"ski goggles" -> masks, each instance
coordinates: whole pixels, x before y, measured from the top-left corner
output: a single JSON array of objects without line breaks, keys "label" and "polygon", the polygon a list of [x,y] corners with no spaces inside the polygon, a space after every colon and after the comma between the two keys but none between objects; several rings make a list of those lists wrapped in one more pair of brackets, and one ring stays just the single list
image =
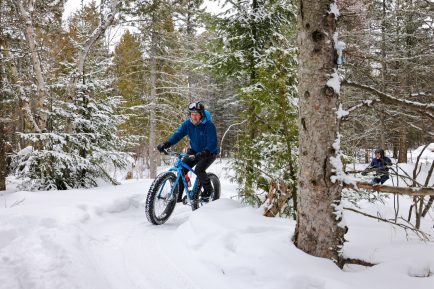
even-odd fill
[{"label": "ski goggles", "polygon": [[198,111],[198,112],[203,110],[204,109],[204,105],[200,102],[194,102],[189,105],[189,109],[190,113],[192,111]]}]

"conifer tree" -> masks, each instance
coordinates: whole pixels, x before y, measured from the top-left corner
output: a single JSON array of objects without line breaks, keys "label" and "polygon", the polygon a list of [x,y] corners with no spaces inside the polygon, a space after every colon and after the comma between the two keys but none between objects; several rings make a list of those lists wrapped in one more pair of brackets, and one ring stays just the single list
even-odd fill
[{"label": "conifer tree", "polygon": [[[236,170],[236,178],[240,185],[240,195],[248,203],[259,205],[264,201],[257,194],[255,189],[260,188],[266,191],[270,181],[270,175],[282,176],[287,181],[292,178],[291,183],[295,181],[295,171],[293,151],[296,145],[294,125],[295,121],[295,111],[290,100],[296,98],[295,64],[294,33],[294,8],[289,1],[267,1],[254,0],[250,1],[236,1],[233,8],[228,11],[228,16],[217,22],[217,33],[219,40],[214,53],[210,56],[210,64],[218,74],[236,79],[238,83],[237,99],[243,112],[239,113],[244,130],[239,135],[239,148],[234,165]],[[290,174],[285,173],[279,175],[278,171],[282,172],[286,169],[291,170]],[[290,163],[291,168],[285,167],[283,163]],[[274,162],[272,166],[263,166]],[[276,165],[281,160],[282,166]],[[286,168],[281,170],[276,167]]]},{"label": "conifer tree", "polygon": [[180,39],[178,30],[175,28],[174,15],[178,5],[177,1],[159,0],[155,0],[148,3],[135,3],[131,9],[130,13],[139,19],[143,47],[146,57],[145,62],[146,72],[145,77],[149,83],[148,89],[145,93],[149,119],[149,128],[147,141],[148,149],[150,178],[155,177],[156,173],[157,157],[156,145],[168,137],[185,117],[185,108],[188,101],[186,91],[187,83],[186,76],[182,68],[184,61],[180,51],[182,38]]},{"label": "conifer tree", "polygon": [[[67,89],[68,74],[58,76],[57,82],[52,84],[57,90],[53,90],[51,97],[47,100],[48,108],[45,112],[48,116],[47,127],[47,132],[24,133],[20,135],[31,144],[42,143],[43,147],[29,146],[18,153],[15,159],[15,172],[18,178],[23,179],[22,188],[32,190],[63,189],[96,186],[96,178],[103,178],[115,182],[106,170],[105,165],[110,162],[114,167],[125,167],[129,156],[120,151],[127,143],[126,139],[121,139],[117,134],[117,127],[123,119],[115,114],[115,110],[119,103],[119,99],[112,96],[111,79],[107,71],[110,64],[107,48],[100,39],[95,44],[88,55],[81,81],[77,86],[77,90],[73,99],[64,96]],[[80,51],[82,45],[96,28],[99,22],[99,15],[95,3],[83,8],[70,19],[70,29],[68,35],[70,41],[76,45],[75,50]],[[60,93],[55,96],[54,92]]]},{"label": "conifer tree", "polygon": [[122,104],[119,112],[128,118],[122,125],[121,129],[124,135],[135,135],[144,136],[147,130],[146,124],[148,123],[147,114],[144,110],[146,106],[144,95],[148,85],[145,81],[145,67],[141,49],[139,36],[133,35],[128,29],[121,38],[119,44],[115,47],[113,63],[113,76],[115,77],[114,84],[117,92],[122,98]]}]

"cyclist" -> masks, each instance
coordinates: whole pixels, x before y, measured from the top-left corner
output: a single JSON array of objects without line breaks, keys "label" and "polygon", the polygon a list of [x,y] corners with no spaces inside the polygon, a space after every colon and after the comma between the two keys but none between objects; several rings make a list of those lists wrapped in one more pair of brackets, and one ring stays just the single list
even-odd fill
[{"label": "cyclist", "polygon": [[[212,188],[210,180],[205,171],[215,160],[220,151],[217,142],[217,137],[216,128],[212,120],[210,112],[205,109],[204,105],[200,102],[194,102],[189,105],[189,118],[185,120],[173,135],[165,142],[157,146],[157,149],[161,152],[178,143],[184,136],[188,135],[190,142],[190,147],[186,153],[195,157],[184,157],[182,161],[191,167],[196,166],[195,171],[199,180],[204,190],[202,196],[202,202],[208,202],[212,192]],[[180,180],[179,189],[178,202],[182,201],[182,193],[184,190],[184,185]],[[188,169],[183,169],[184,174],[188,173]]]},{"label": "cyclist", "polygon": [[379,148],[375,150],[375,156],[372,160],[370,164],[362,173],[362,175],[367,175],[368,172],[374,171],[376,172],[373,179],[371,183],[375,185],[378,184],[383,184],[387,179],[388,181],[389,177],[388,166],[392,165],[390,158],[386,157],[385,154],[384,150],[381,148]]}]

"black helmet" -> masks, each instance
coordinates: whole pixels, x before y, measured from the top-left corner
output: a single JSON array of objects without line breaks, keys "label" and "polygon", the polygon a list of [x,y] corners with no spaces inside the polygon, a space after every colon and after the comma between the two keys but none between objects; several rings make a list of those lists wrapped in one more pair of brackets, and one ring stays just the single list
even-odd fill
[{"label": "black helmet", "polygon": [[377,148],[374,153],[376,154],[379,153],[381,157],[384,157],[384,150],[381,148]]},{"label": "black helmet", "polygon": [[203,118],[205,108],[203,104],[199,101],[200,102],[194,102],[189,105],[189,111],[190,113],[195,112],[197,112],[201,114]]}]

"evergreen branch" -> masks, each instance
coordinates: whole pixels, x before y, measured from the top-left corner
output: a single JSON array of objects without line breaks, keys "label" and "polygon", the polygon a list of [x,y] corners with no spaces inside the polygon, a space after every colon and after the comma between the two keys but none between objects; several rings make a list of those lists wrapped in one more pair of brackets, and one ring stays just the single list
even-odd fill
[{"label": "evergreen branch", "polygon": [[99,164],[96,164],[96,165],[101,171],[106,178],[107,176],[108,181],[109,179],[110,181],[113,185],[120,185],[120,183],[111,177]]}]

